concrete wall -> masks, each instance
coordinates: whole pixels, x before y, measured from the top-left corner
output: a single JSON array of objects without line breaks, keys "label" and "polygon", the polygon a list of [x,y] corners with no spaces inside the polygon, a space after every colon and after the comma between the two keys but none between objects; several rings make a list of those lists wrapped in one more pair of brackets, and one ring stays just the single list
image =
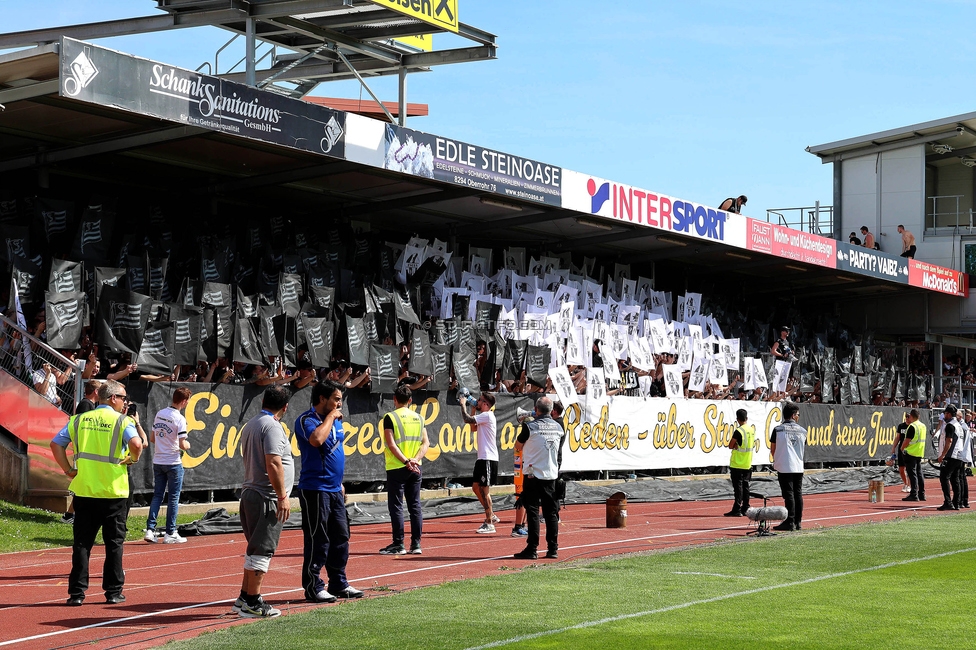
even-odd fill
[{"label": "concrete wall", "polygon": [[911,232],[920,234],[923,230],[925,191],[925,149],[924,144],[881,153],[880,165],[880,199],[881,205],[880,224],[875,232],[882,250],[891,254],[900,255],[902,250],[901,236],[897,231],[897,225],[902,224]]},{"label": "concrete wall", "polygon": [[877,232],[878,212],[878,193],[877,189],[878,179],[878,154],[872,154],[835,163],[842,165],[842,226],[841,233],[845,239],[852,230],[860,235],[859,228],[864,224],[873,232]]},{"label": "concrete wall", "polygon": [[28,458],[25,444],[5,430],[0,429],[0,499],[19,504],[23,503],[27,487],[27,478]]}]

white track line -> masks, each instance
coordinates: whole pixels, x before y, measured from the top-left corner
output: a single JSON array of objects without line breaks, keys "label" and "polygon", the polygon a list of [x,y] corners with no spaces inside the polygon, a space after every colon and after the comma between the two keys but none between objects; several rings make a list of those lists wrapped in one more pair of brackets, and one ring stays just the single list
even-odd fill
[{"label": "white track line", "polygon": [[528,634],[469,648],[466,650],[485,650],[579,629],[584,629],[623,620],[654,615],[745,596],[753,595],[779,589],[800,586],[827,580],[896,567],[903,565],[937,559],[958,554],[976,551],[976,547],[952,551],[916,558],[912,558],[880,565],[819,576],[802,580],[766,586],[710,598],[697,600],[646,611],[620,615],[581,623],[557,629]]},{"label": "white track line", "polygon": [[[233,603],[236,598],[183,606],[129,617],[124,617],[80,627],[55,631],[43,634],[0,642],[0,647],[17,643],[60,635],[83,630],[116,625],[130,621],[226,603]],[[564,547],[565,551],[603,546],[611,546],[641,541],[669,538],[740,529],[746,526],[728,526],[708,529],[640,537]],[[417,568],[354,579],[348,582],[354,583],[421,572],[487,562],[511,559],[511,555],[505,555],[481,558]],[[922,508],[914,507],[876,513],[866,513],[816,519],[810,521],[853,518],[914,511]],[[299,592],[302,588],[297,588],[266,594],[270,596]],[[0,609],[15,609],[23,605]],[[167,585],[157,584],[152,587],[162,587]],[[549,634],[555,632],[545,632],[538,635]],[[530,636],[524,638],[535,638]]]}]

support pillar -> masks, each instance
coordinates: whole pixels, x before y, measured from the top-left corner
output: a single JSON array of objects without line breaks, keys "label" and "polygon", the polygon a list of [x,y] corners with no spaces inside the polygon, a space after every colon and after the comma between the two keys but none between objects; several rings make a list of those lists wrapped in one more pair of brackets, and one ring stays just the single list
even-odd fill
[{"label": "support pillar", "polygon": [[405,67],[400,67],[398,74],[399,78],[398,109],[398,124],[401,126],[406,126],[407,112],[407,71]]},{"label": "support pillar", "polygon": [[245,57],[246,61],[245,84],[251,87],[256,87],[256,63],[255,30],[255,19],[249,16],[246,20],[245,42],[246,52]]}]

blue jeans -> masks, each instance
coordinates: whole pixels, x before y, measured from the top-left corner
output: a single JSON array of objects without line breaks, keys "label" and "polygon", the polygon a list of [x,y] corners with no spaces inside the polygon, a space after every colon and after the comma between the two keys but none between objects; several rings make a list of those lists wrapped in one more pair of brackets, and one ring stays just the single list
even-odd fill
[{"label": "blue jeans", "polygon": [[171,535],[176,532],[176,525],[179,503],[179,498],[182,486],[184,471],[182,464],[172,465],[160,465],[154,464],[154,494],[149,511],[146,529],[155,531],[159,510],[163,502],[164,494],[168,491],[169,496],[167,505],[166,533]]}]

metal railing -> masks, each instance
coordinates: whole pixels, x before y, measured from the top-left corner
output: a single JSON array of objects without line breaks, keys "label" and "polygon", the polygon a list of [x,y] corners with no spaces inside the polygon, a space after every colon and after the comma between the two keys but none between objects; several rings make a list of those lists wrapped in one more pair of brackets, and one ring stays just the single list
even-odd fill
[{"label": "metal railing", "polygon": [[785,208],[767,209],[767,222],[773,222],[779,225],[830,238],[834,237],[833,212],[833,206],[822,206],[818,201],[812,206],[808,206]]},{"label": "metal railing", "polygon": [[67,414],[74,414],[77,404],[83,399],[85,379],[83,377],[84,361],[72,361],[29,333],[11,320],[0,314],[0,367],[22,383],[33,389]]},{"label": "metal railing", "polygon": [[924,234],[933,235],[944,235],[974,232],[974,218],[972,208],[964,211],[960,209],[960,199],[964,199],[966,195],[941,195],[927,197],[927,202],[931,201],[931,210],[926,209]]}]

